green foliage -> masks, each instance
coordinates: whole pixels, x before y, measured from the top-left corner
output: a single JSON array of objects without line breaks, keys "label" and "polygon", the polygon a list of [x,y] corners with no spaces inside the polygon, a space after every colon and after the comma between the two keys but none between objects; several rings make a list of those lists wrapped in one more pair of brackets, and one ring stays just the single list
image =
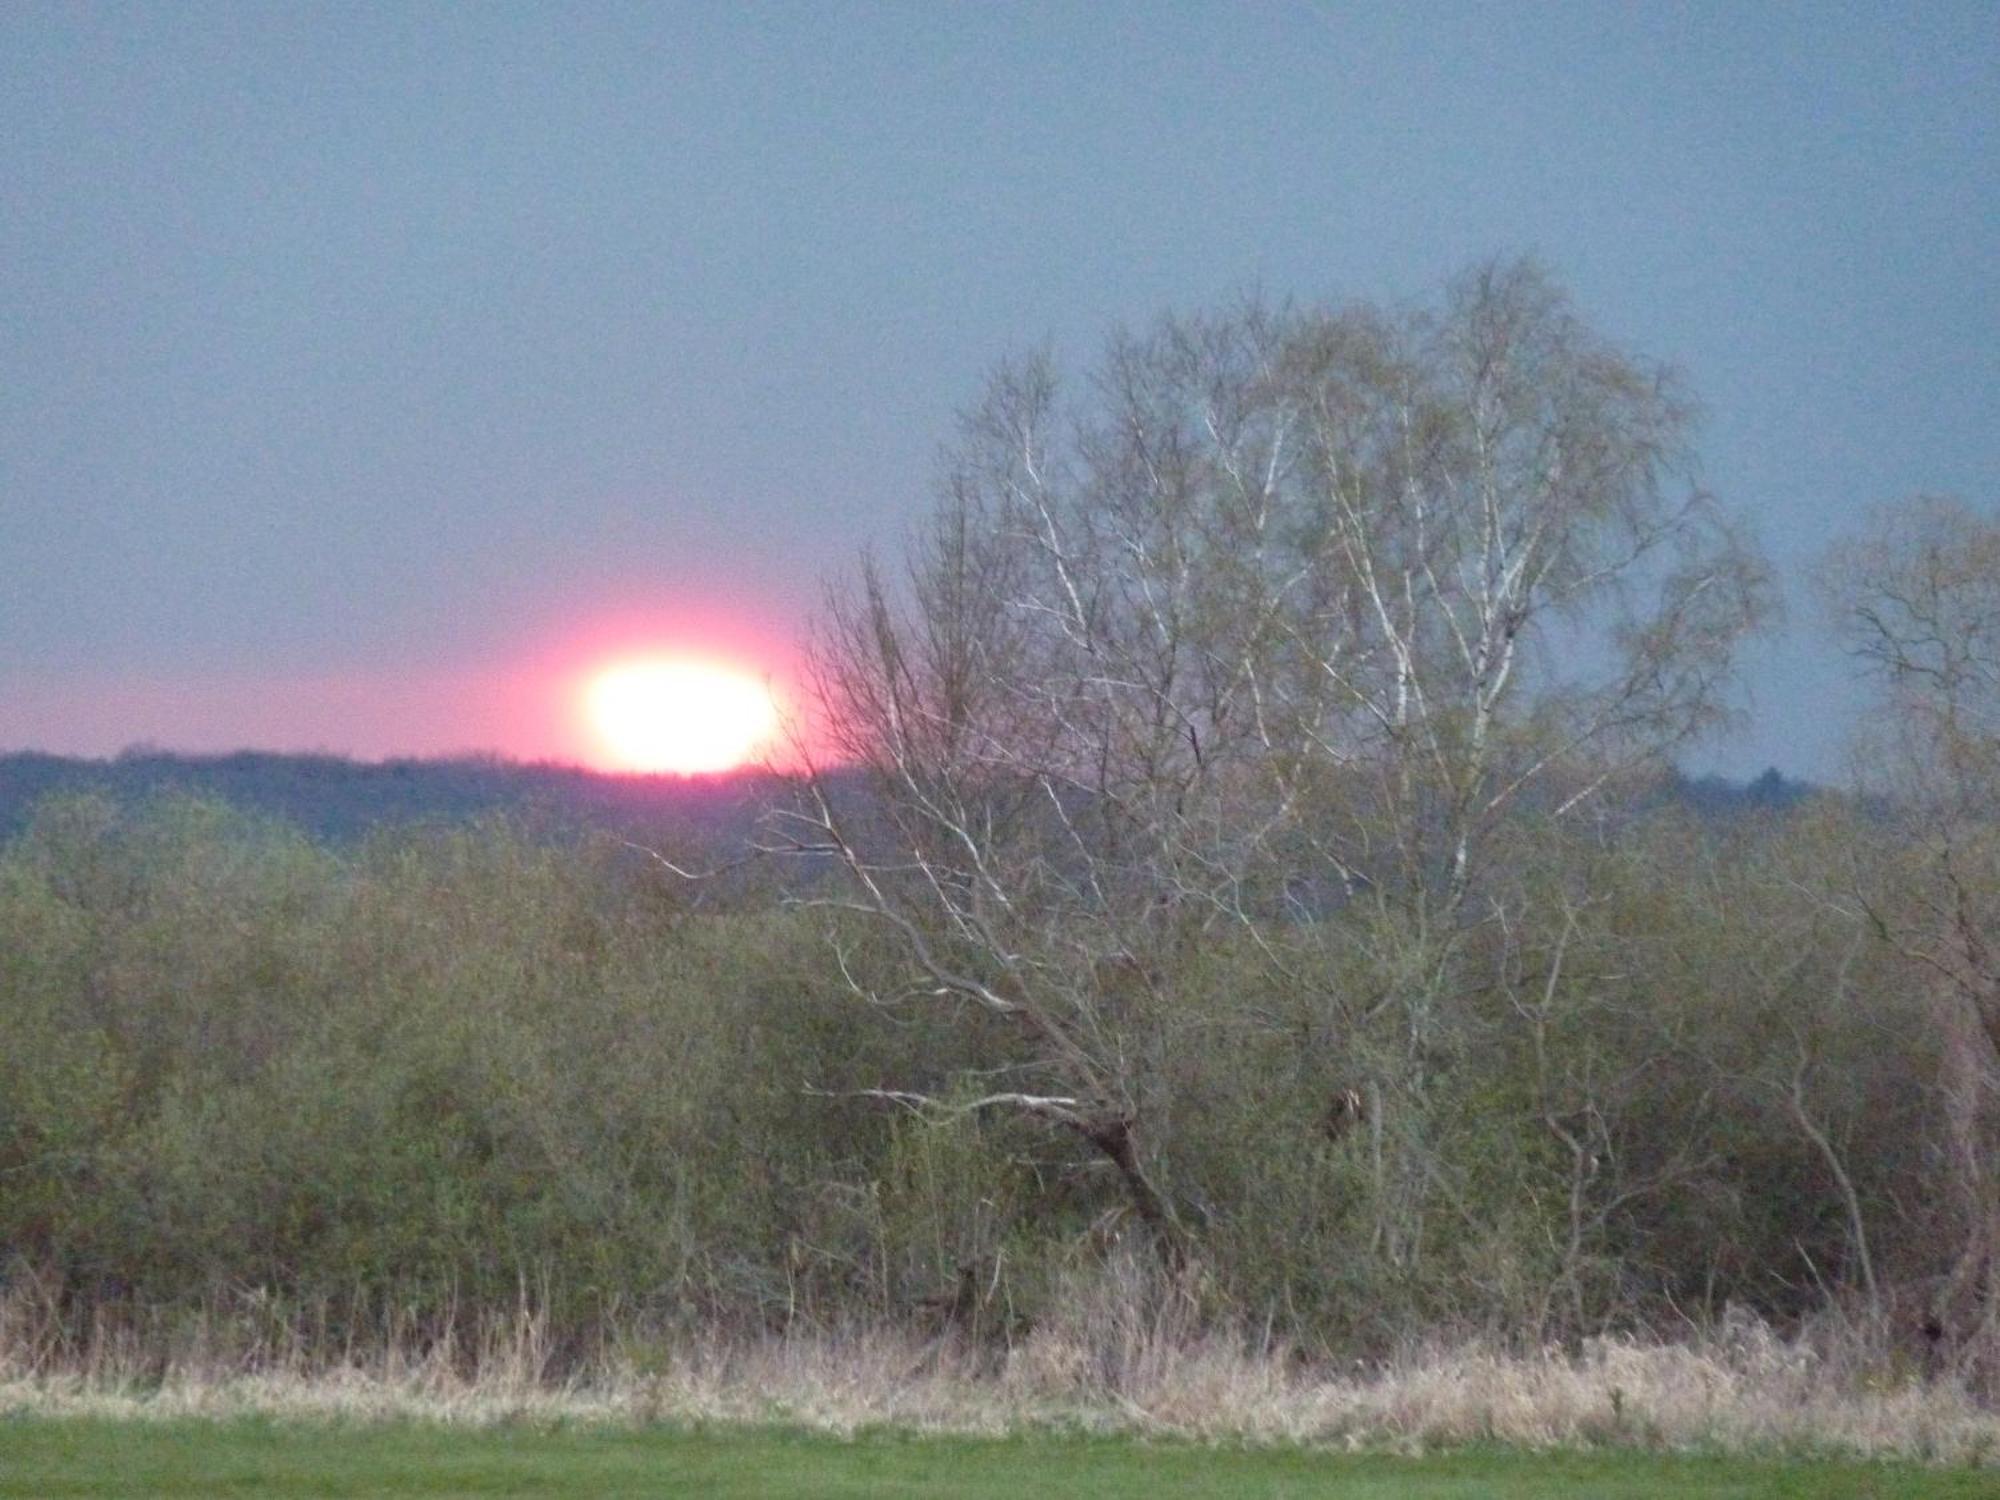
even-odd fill
[{"label": "green foliage", "polygon": [[804,930],[796,920],[758,912],[694,917],[612,848],[538,845],[498,827],[382,843],[341,859],[214,805],[173,801],[132,817],[91,801],[49,805],[0,864],[0,1071],[0,1245],[31,1264],[60,1266],[76,1292],[194,1299],[233,1287],[269,1288],[300,1299],[356,1297],[433,1309],[515,1297],[524,1276],[561,1288],[577,1317],[624,1300],[666,1309],[714,1290],[720,1262],[769,1231],[784,1190],[823,1162],[803,1127],[775,1140],[802,1072],[791,1051]]},{"label": "green foliage", "polygon": [[[785,904],[753,887],[703,902],[619,842],[551,842],[498,824],[387,836],[339,851],[211,803],[170,799],[136,811],[77,798],[47,803],[0,856],[0,1264],[50,1280],[76,1318],[107,1306],[192,1309],[254,1294],[338,1334],[399,1318],[434,1328],[533,1299],[561,1339],[592,1341],[611,1323],[771,1325],[883,1318],[999,1336],[1054,1315],[1081,1273],[1132,1248],[1138,1228],[1103,1156],[1073,1132],[973,1101],[1023,1076],[1015,1031],[935,1004],[895,1005],[896,947],[863,916]],[[1538,1342],[1748,1305],[1781,1318],[1865,1291],[1862,1249],[1888,1293],[1937,1277],[1942,1253],[1923,1182],[1940,1160],[1939,1042],[1922,971],[1879,938],[1863,912],[1897,877],[1877,826],[1826,800],[1772,821],[1715,826],[1662,813],[1599,837],[1516,823],[1458,926],[1427,932],[1409,911],[1369,901],[1252,933],[1236,925],[1102,984],[1129,1056],[1150,1170],[1191,1230],[1205,1309],[1268,1325],[1312,1349],[1379,1352],[1440,1328]],[[870,1093],[918,1088],[938,1102],[920,1113]]]}]

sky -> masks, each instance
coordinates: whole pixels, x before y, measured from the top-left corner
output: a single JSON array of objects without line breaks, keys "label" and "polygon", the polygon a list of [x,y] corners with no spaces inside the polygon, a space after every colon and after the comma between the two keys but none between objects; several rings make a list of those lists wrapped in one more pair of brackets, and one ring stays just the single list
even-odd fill
[{"label": "sky", "polygon": [[1860,698],[1802,583],[1815,553],[1873,503],[1920,490],[2000,504],[2000,4],[1355,4],[1294,0],[1215,4],[44,4],[13,0],[0,9],[0,750],[326,749],[371,757],[473,751],[588,760],[574,695],[591,666],[639,650],[691,650],[782,680],[824,582],[923,514],[939,446],[998,359],[1040,345],[1080,367],[1115,327],[1244,295],[1407,302],[1493,254],[1537,254],[1613,340],[1678,367],[1703,402],[1702,479],[1758,533],[1791,598],[1790,627],[1746,653],[1747,727],[1690,757],[1692,769],[1834,778]]}]

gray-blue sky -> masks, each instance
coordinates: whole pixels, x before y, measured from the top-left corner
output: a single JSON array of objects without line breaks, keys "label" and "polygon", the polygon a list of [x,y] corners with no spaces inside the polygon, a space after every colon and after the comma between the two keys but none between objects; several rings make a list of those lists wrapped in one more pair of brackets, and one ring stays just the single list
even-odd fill
[{"label": "gray-blue sky", "polygon": [[1752,653],[1753,728],[1707,763],[1831,775],[1852,698],[1797,586],[1803,563],[1869,501],[1922,489],[2000,501],[2000,11],[1995,5],[1361,5],[1278,1],[1244,5],[6,6],[0,31],[0,744],[106,751],[137,738],[210,747],[242,740],[363,750],[554,749],[521,672],[627,629],[781,642],[812,607],[818,578],[920,511],[935,447],[998,355],[1045,340],[1082,358],[1111,325],[1242,293],[1406,299],[1493,252],[1539,253],[1614,338],[1682,366],[1709,412],[1702,448],[1708,483],[1753,520],[1798,603],[1793,630]]}]

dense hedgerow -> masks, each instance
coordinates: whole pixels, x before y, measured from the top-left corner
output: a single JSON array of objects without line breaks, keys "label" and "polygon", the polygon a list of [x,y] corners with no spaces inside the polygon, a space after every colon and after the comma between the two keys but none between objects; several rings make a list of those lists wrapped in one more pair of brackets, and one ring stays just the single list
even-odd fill
[{"label": "dense hedgerow", "polygon": [[[942,1010],[862,1000],[895,966],[867,921],[748,882],[723,897],[684,885],[626,844],[535,839],[501,824],[401,833],[338,851],[208,801],[168,800],[134,811],[87,798],[50,801],[0,856],[0,1265],[77,1318],[264,1298],[337,1337],[395,1314],[433,1326],[532,1300],[562,1338],[591,1340],[613,1326],[784,1327],[884,1320],[1019,1333],[1136,1236],[1115,1184],[1085,1145],[1018,1117],[908,1113],[862,1092],[890,1086],[970,1098],[1019,1063],[1017,1037]],[[1366,1353],[1445,1327],[1533,1343],[1714,1315],[1731,1301],[1783,1319],[1832,1302],[1891,1313],[1943,1271],[1951,1234],[1923,1183],[1939,1161],[1938,1034],[1919,973],[1882,941],[1851,894],[1894,869],[1859,852],[1879,835],[1827,799],[1786,819],[1713,826],[1664,815],[1600,839],[1521,827],[1447,965],[1421,957],[1432,937],[1367,904],[1189,951],[1121,1017],[1165,1104],[1148,1128],[1196,1249],[1178,1292],[1197,1312],[1275,1329],[1306,1346]]]}]

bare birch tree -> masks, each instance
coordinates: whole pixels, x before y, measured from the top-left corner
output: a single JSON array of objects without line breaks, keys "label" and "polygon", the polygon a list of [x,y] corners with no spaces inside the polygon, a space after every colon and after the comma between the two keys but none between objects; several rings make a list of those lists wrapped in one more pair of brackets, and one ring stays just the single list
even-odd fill
[{"label": "bare birch tree", "polygon": [[1880,687],[1882,713],[1860,738],[1861,768],[1910,834],[1900,889],[1870,911],[1880,934],[1934,977],[1940,1002],[1949,1187],[1963,1236],[1933,1318],[1990,1377],[2000,1376],[2000,519],[1953,500],[1920,496],[1878,509],[1860,536],[1830,548],[1821,572],[1822,592],[1842,639]]},{"label": "bare birch tree", "polygon": [[[1734,646],[1761,614],[1762,568],[1689,473],[1690,406],[1668,372],[1609,345],[1531,263],[1476,269],[1425,311],[1242,308],[1117,337],[1077,400],[1065,403],[1049,360],[1031,360],[997,374],[947,456],[939,506],[899,576],[874,565],[831,603],[814,664],[828,760],[867,768],[875,787],[861,823],[821,784],[793,828],[798,843],[833,853],[848,879],[839,901],[886,925],[911,969],[907,993],[999,1020],[1019,1038],[1021,1076],[961,1107],[1024,1111],[1076,1132],[1115,1167],[1135,1213],[1170,1245],[1185,1219],[1152,1142],[1175,1103],[1165,1083],[1174,1048],[1198,1044],[1174,998],[1175,976],[1217,942],[1245,944],[1306,991],[1320,983],[1293,937],[1354,900],[1391,904],[1428,932],[1462,924],[1492,829],[1523,801],[1562,815],[1582,806],[1621,770],[1655,759],[1718,721]],[[1361,997],[1326,997],[1335,1014]]]}]

